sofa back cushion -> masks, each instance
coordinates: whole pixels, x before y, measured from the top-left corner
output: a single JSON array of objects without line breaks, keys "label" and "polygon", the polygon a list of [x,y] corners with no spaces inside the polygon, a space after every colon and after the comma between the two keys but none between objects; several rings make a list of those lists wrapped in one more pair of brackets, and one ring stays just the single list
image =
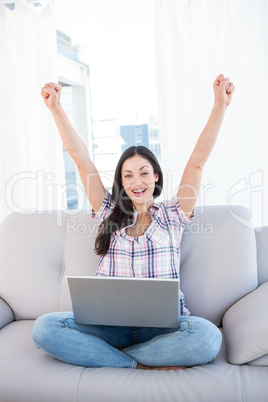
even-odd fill
[{"label": "sofa back cushion", "polygon": [[0,227],[0,295],[11,307],[17,320],[22,319],[34,319],[43,314],[50,312],[64,310],[71,310],[71,304],[66,281],[66,275],[93,275],[97,265],[98,258],[93,251],[95,237],[98,223],[91,218],[89,213],[73,211],[39,211],[39,213],[31,214],[27,213],[19,214],[11,214],[5,218]]},{"label": "sofa back cushion", "polygon": [[258,279],[259,285],[264,283],[268,281],[268,246],[268,226],[263,226],[265,227],[261,227],[255,228],[256,241],[257,247],[257,251],[258,271]]},{"label": "sofa back cushion", "polygon": [[254,228],[250,216],[250,212],[247,208],[240,206],[208,206],[206,207],[196,207],[195,219],[183,233],[181,249],[181,282],[187,305],[192,315],[200,316],[208,319],[219,326],[225,311],[236,301],[256,288],[258,284],[256,242]]},{"label": "sofa back cushion", "polygon": [[[35,214],[11,214],[0,225],[0,295],[12,308],[16,319],[34,319],[43,314],[55,311],[71,310],[71,303],[66,281],[66,275],[94,275],[97,267],[98,257],[93,251],[98,225],[97,220],[91,218],[90,213],[85,211],[40,211]],[[181,251],[181,287],[192,315],[196,315],[206,318],[219,325],[225,311],[236,301],[257,287],[257,268],[255,235],[248,216],[249,211],[243,207],[234,207],[236,219],[225,206],[211,206],[209,207],[196,207],[195,219],[183,233]],[[237,219],[238,215],[248,222],[247,226]]]}]

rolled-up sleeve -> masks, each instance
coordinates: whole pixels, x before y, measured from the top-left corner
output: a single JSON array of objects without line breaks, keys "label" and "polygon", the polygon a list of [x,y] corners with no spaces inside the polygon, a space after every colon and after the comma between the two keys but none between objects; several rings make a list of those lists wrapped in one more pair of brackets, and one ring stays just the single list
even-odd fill
[{"label": "rolled-up sleeve", "polygon": [[97,219],[100,223],[110,215],[114,206],[114,202],[112,200],[111,195],[107,189],[106,190],[106,194],[104,198],[103,202],[99,210],[98,210],[96,214],[94,210],[92,207],[91,216],[91,217]]},{"label": "rolled-up sleeve", "polygon": [[176,196],[175,196],[170,200],[162,202],[165,204],[169,215],[169,218],[172,220],[176,218],[178,218],[181,227],[184,228],[188,226],[188,224],[194,220],[195,212],[195,210],[192,211],[190,218],[187,217],[181,207]]},{"label": "rolled-up sleeve", "polygon": [[194,208],[191,214],[190,218],[187,217],[183,211],[178,201],[176,195],[174,198],[174,204],[178,214],[179,218],[180,219],[183,226],[187,226],[188,224],[194,220],[195,212]]}]

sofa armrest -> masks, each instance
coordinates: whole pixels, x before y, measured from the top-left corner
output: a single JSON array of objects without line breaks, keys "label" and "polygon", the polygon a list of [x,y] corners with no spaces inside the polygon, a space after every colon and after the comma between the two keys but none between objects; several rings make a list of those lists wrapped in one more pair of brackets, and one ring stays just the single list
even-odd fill
[{"label": "sofa armrest", "polygon": [[2,328],[13,321],[14,321],[14,315],[12,310],[8,304],[1,298],[0,299],[0,329]]},{"label": "sofa armrest", "polygon": [[268,353],[268,281],[258,288],[241,299],[228,309],[223,318],[222,324],[224,331],[226,342],[227,358],[230,363],[240,365],[260,358]]},{"label": "sofa armrest", "polygon": [[257,249],[257,254],[258,276],[258,281],[259,285],[268,281],[268,263],[267,265],[268,257],[268,250],[267,246],[268,238],[268,226],[267,226],[259,228],[255,228],[256,243]]}]

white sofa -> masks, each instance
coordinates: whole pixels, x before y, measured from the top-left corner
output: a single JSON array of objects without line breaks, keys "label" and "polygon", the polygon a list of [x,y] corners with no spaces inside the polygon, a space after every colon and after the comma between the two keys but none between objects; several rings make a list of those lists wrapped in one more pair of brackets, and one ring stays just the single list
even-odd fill
[{"label": "white sofa", "polygon": [[97,222],[85,211],[46,211],[35,213],[11,214],[1,223],[0,232],[0,402],[89,402],[174,402],[268,402],[268,227],[254,229],[247,209],[239,206],[211,206],[206,208],[196,207],[196,217],[183,234],[181,250],[181,282],[187,305],[193,315],[205,317],[221,327],[223,334],[222,349],[216,359],[209,364],[178,371],[152,371],[112,368],[88,368],[66,364],[51,357],[36,348],[32,340],[32,326],[36,318],[44,313],[72,309],[65,279],[66,275],[93,275],[98,258],[93,251]]}]

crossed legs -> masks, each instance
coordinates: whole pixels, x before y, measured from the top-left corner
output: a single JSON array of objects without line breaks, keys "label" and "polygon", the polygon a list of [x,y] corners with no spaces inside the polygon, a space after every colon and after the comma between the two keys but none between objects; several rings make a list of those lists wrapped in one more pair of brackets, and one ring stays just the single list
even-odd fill
[{"label": "crossed legs", "polygon": [[108,367],[145,368],[166,368],[171,366],[178,367],[182,366],[189,367],[208,363],[216,357],[221,347],[222,337],[218,328],[210,322],[199,317],[187,316],[181,317],[179,328],[145,328],[79,325],[75,323],[72,313],[60,313],[45,314],[35,321],[33,329],[33,339],[37,347],[52,356],[67,363],[89,367]]}]

